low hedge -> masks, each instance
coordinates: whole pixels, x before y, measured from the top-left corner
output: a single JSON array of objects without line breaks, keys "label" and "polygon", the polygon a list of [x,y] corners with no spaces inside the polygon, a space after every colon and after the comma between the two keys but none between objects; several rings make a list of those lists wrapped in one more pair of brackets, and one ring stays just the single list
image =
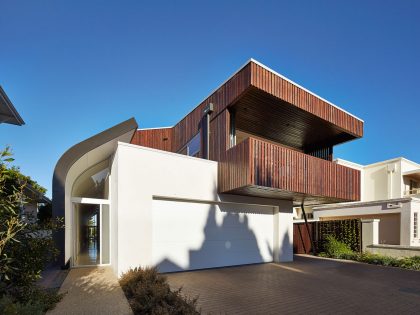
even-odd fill
[{"label": "low hedge", "polygon": [[330,235],[326,238],[325,251],[319,254],[319,256],[340,259],[352,260],[365,263],[385,266],[389,266],[403,268],[413,270],[420,270],[420,256],[409,257],[401,258],[397,258],[375,254],[369,253],[368,252],[360,253],[352,251],[346,244],[335,239],[333,236]]},{"label": "low hedge", "polygon": [[182,288],[172,291],[165,276],[159,274],[155,268],[134,268],[123,274],[120,280],[120,284],[135,315],[136,314],[183,314],[190,315],[201,314],[197,307],[197,303],[198,297],[192,298],[187,297],[181,293]]}]

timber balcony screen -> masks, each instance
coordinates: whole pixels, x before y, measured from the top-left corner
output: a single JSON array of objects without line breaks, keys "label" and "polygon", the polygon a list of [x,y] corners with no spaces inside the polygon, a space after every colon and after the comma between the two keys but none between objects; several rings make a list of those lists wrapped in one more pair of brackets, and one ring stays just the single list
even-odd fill
[{"label": "timber balcony screen", "polygon": [[278,145],[250,137],[228,150],[219,165],[219,192],[224,193],[232,193],[252,195],[266,197],[280,197],[292,199],[296,202],[307,201],[318,203],[341,201],[356,201],[360,199],[360,171],[318,158]]}]

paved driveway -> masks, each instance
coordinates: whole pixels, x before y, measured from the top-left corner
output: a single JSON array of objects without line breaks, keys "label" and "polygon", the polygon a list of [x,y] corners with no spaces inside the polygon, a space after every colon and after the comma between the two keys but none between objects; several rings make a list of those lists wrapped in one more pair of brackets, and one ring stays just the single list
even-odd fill
[{"label": "paved driveway", "polygon": [[199,295],[199,303],[203,313],[230,314],[240,313],[245,314],[280,314],[295,313],[306,314],[310,313],[335,314],[339,313],[374,314],[420,314],[420,272],[349,262],[344,262],[306,256],[295,256],[295,261],[291,263],[271,264],[273,263],[167,274],[168,279],[172,287],[176,288],[182,286],[185,294],[192,295]]},{"label": "paved driveway", "polygon": [[105,315],[111,314],[126,315],[132,315],[133,313],[113,271],[108,267],[81,268],[71,269],[59,291],[61,293],[65,293],[63,298],[52,311],[47,312],[48,315]]}]

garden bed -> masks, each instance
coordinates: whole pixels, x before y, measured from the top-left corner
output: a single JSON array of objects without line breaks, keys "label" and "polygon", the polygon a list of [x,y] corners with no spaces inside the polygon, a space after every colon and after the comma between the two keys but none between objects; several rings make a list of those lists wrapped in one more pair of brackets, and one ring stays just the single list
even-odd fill
[{"label": "garden bed", "polygon": [[397,267],[411,270],[415,270],[420,271],[420,256],[407,257],[401,258],[397,258],[365,252],[361,253],[352,251],[346,244],[337,240],[332,236],[328,236],[325,246],[325,251],[320,253],[319,256],[324,257],[340,259],[351,260],[359,262],[377,265]]}]

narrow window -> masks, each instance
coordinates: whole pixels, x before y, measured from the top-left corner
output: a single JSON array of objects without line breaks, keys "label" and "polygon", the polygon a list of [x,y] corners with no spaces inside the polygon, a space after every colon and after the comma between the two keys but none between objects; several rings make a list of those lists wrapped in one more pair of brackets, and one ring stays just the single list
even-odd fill
[{"label": "narrow window", "polygon": [[413,236],[414,238],[418,238],[418,213],[416,212],[414,212],[414,216],[413,223],[414,224],[413,229]]},{"label": "narrow window", "polygon": [[187,145],[187,155],[192,156],[197,156],[200,150],[200,133],[199,133],[193,137]]}]

